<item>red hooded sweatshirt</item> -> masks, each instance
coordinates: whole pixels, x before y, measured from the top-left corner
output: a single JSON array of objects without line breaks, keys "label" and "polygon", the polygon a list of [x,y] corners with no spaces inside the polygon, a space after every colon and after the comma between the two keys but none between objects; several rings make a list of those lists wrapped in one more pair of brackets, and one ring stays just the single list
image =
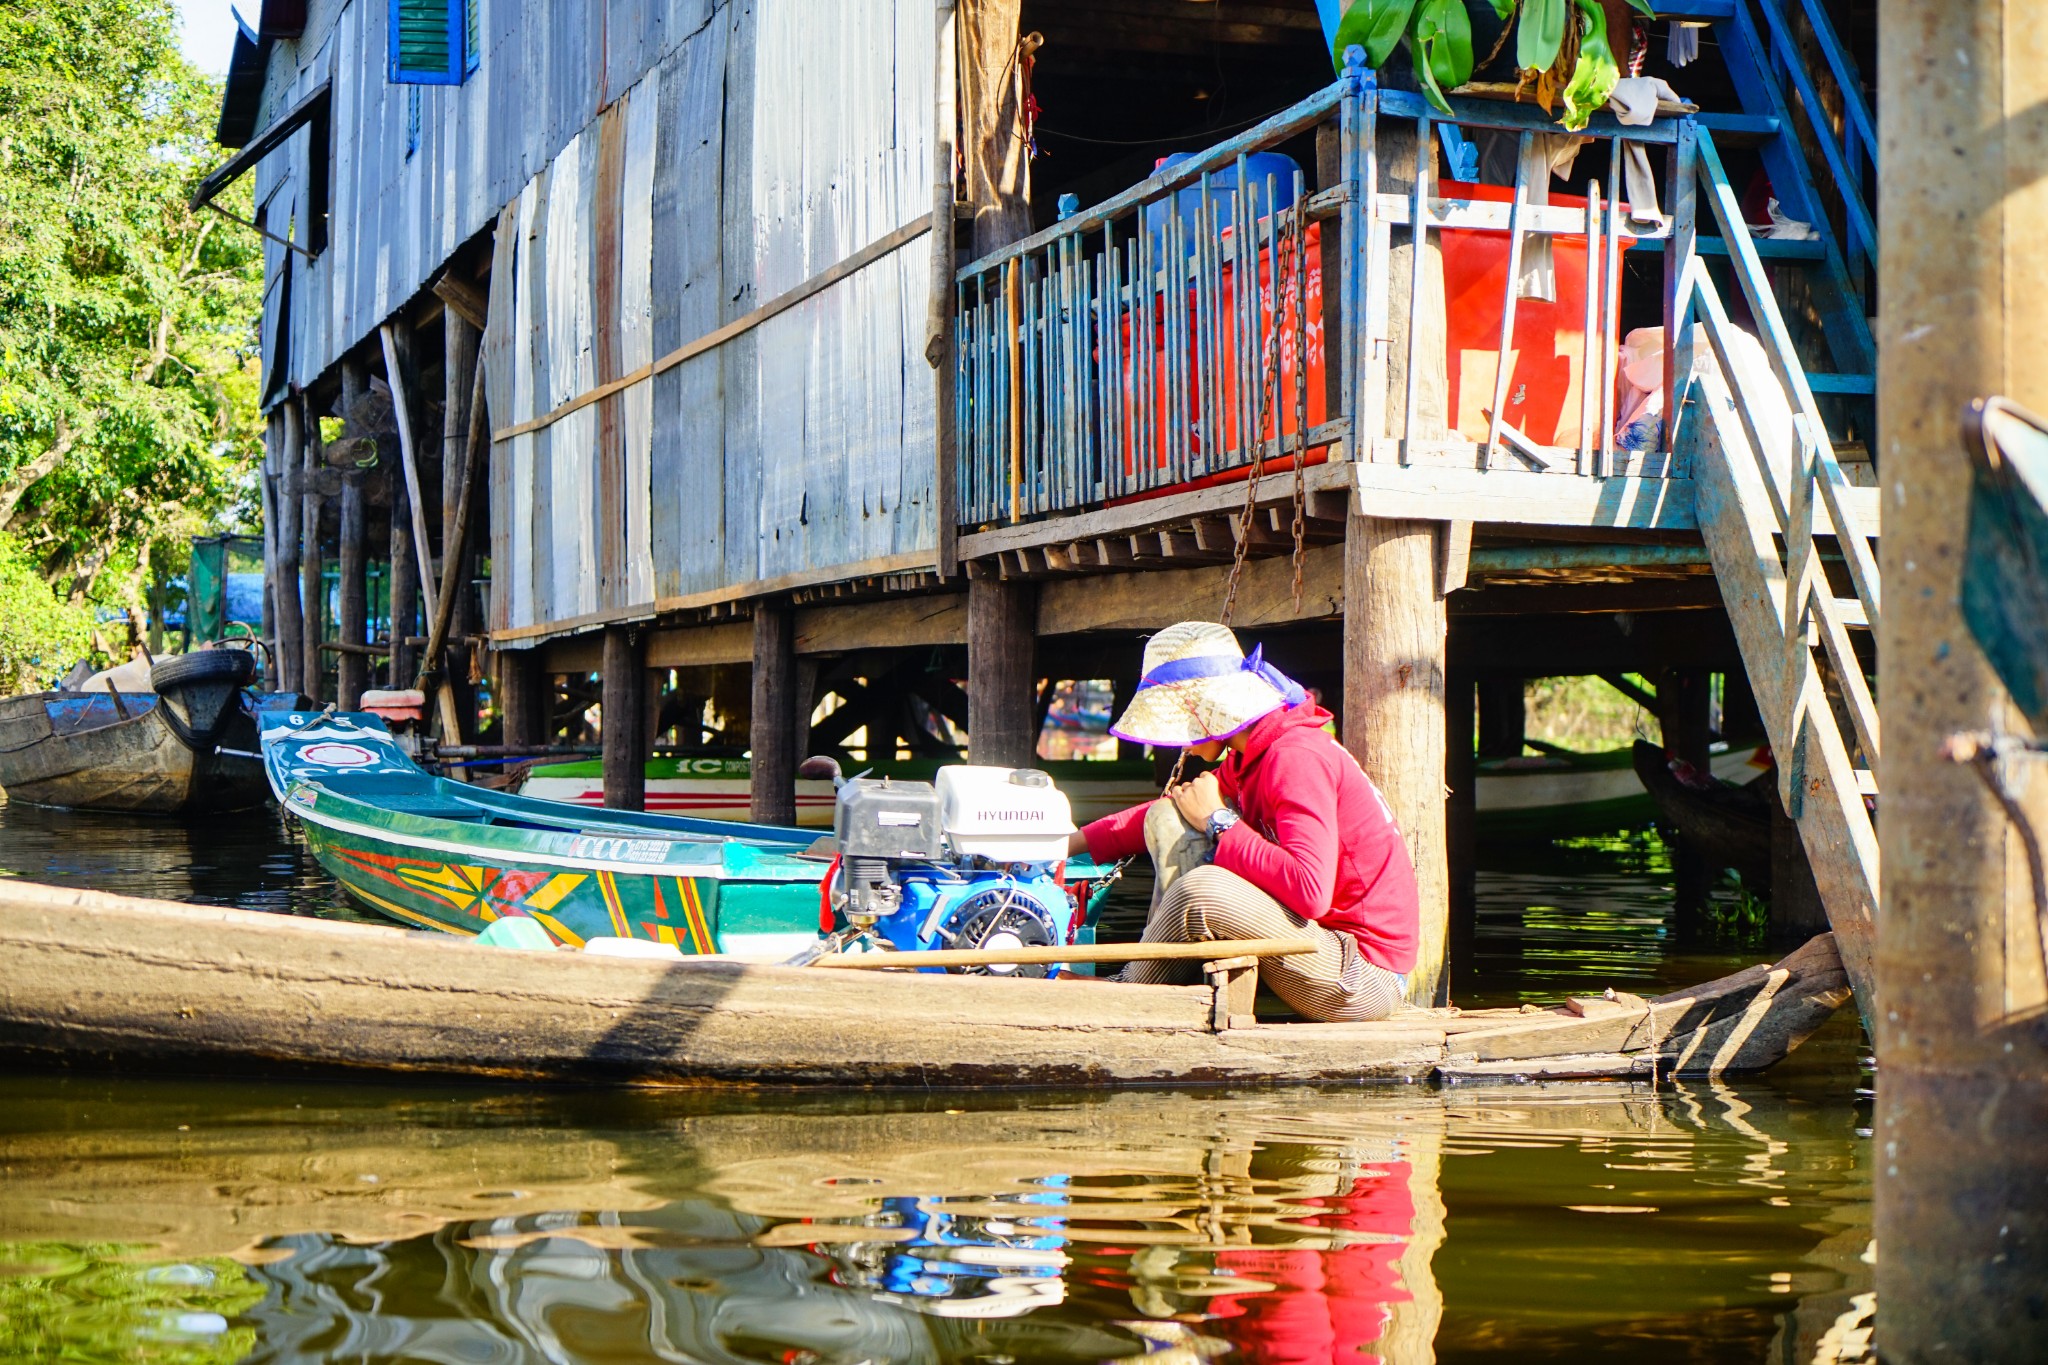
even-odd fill
[{"label": "red hooded sweatshirt", "polygon": [[[1322,729],[1331,715],[1310,702],[1272,712],[1249,727],[1243,751],[1228,751],[1218,771],[1221,793],[1244,817],[1221,836],[1213,863],[1239,875],[1303,917],[1356,938],[1366,960],[1395,973],[1407,973],[1415,963],[1419,933],[1419,896],[1405,841],[1387,805],[1352,756]],[[1107,861],[1145,851],[1143,824],[1149,805],[1140,805],[1093,822],[1083,830],[1091,858]]]}]

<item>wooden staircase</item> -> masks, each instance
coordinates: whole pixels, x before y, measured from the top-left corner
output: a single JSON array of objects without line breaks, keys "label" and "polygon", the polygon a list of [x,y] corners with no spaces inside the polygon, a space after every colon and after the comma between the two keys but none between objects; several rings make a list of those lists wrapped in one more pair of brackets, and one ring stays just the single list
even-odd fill
[{"label": "wooden staircase", "polygon": [[1870,1012],[1880,860],[1872,812],[1878,789],[1879,724],[1867,670],[1874,665],[1874,637],[1858,652],[1856,633],[1874,631],[1881,607],[1872,490],[1852,488],[1836,459],[1809,384],[1712,139],[1701,130],[1697,161],[1699,196],[1721,227],[1733,274],[1761,331],[1761,351],[1731,321],[1701,256],[1688,252],[1677,261],[1676,314],[1684,328],[1678,374],[1688,379],[1677,424],[1677,449],[1694,482],[1697,516],[1778,765],[1780,796],[1799,829],[1845,966],[1867,1018]]}]

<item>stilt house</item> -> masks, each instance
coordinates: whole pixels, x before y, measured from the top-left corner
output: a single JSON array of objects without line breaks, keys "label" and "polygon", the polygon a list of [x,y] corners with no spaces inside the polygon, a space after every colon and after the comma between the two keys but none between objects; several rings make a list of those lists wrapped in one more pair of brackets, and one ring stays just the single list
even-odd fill
[{"label": "stilt house", "polygon": [[755,815],[787,821],[804,752],[1031,763],[1053,683],[1103,679],[1127,697],[1147,631],[1221,613],[1320,694],[1403,823],[1424,885],[1427,949],[1414,992],[1436,996],[1469,916],[1477,754],[1520,756],[1522,679],[1563,673],[1650,677],[1668,748],[1705,768],[1715,725],[1750,725],[1776,752],[1791,864],[1805,858],[1860,989],[1867,979],[1876,881],[1873,667],[1878,511],[1869,473],[1876,148],[1868,94],[1872,7],[1821,0],[1670,0],[1653,24],[1613,19],[1682,100],[1648,97],[1573,134],[1486,70],[1442,111],[1413,90],[1404,55],[1379,72],[1337,63],[1308,0],[266,0],[236,48],[220,129],[235,154],[201,193],[249,172],[270,254],[262,331],[270,620],[285,685],[350,704],[371,680],[448,679],[443,740],[528,750],[577,735],[600,699],[607,797],[632,804],[655,742],[750,752]]}]

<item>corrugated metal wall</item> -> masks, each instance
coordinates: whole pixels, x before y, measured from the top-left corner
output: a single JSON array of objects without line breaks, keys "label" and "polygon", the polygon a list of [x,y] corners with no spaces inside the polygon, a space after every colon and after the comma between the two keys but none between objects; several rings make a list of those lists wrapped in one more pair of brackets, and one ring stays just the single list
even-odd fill
[{"label": "corrugated metal wall", "polygon": [[[701,0],[479,0],[480,61],[463,85],[410,87],[386,81],[387,0],[313,0],[304,38],[275,46],[267,107],[273,114],[331,78],[333,128],[329,249],[314,261],[294,259],[288,379],[309,384],[414,294],[459,245],[490,224],[501,208],[618,94],[636,82],[682,38],[723,17],[727,4]],[[258,168],[258,203],[285,179],[304,185],[308,138],[303,133]],[[417,89],[420,105],[418,145],[409,147],[409,92]]]},{"label": "corrugated metal wall", "polygon": [[[408,88],[385,82],[386,5],[378,0],[314,6],[296,77],[273,75],[273,111],[332,76],[334,139],[331,246],[316,262],[292,261],[288,378],[308,384],[412,296],[462,242],[498,221],[485,359],[493,428],[526,422],[746,314],[931,210],[934,0],[482,0],[480,68],[460,87],[422,87],[418,145],[408,153]],[[493,629],[515,631],[637,611],[731,586],[930,555],[936,546],[934,379],[921,354],[929,275],[929,240],[920,238],[716,349],[492,449]],[[291,203],[305,174],[305,137],[263,166],[257,192]]]},{"label": "corrugated metal wall", "polygon": [[[930,211],[933,9],[928,0],[755,0],[690,33],[522,189],[497,239],[491,335],[487,340],[494,428],[520,425],[689,343],[813,278]],[[921,353],[929,274],[928,242],[920,238],[716,348],[494,448],[494,631],[518,631],[647,608],[738,585],[930,555],[936,548],[934,381]]]}]

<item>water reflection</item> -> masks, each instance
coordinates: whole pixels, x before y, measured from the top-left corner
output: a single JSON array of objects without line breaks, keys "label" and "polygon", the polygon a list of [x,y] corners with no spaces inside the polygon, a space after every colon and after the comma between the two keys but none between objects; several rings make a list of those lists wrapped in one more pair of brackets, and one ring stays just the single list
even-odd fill
[{"label": "water reflection", "polygon": [[1572,1358],[1801,1359],[1868,1282],[1865,1152],[1852,1102],[1817,1083],[1652,1090],[1622,1086],[949,1101],[768,1099],[210,1086],[20,1078],[0,1084],[0,1357],[19,1358],[60,1342],[69,1359],[860,1361],[1211,1359],[1390,1361]]},{"label": "water reflection", "polygon": [[0,872],[54,885],[137,896],[233,906],[251,910],[359,918],[299,842],[288,835],[278,811],[266,809],[190,818],[53,810],[0,800]]}]

